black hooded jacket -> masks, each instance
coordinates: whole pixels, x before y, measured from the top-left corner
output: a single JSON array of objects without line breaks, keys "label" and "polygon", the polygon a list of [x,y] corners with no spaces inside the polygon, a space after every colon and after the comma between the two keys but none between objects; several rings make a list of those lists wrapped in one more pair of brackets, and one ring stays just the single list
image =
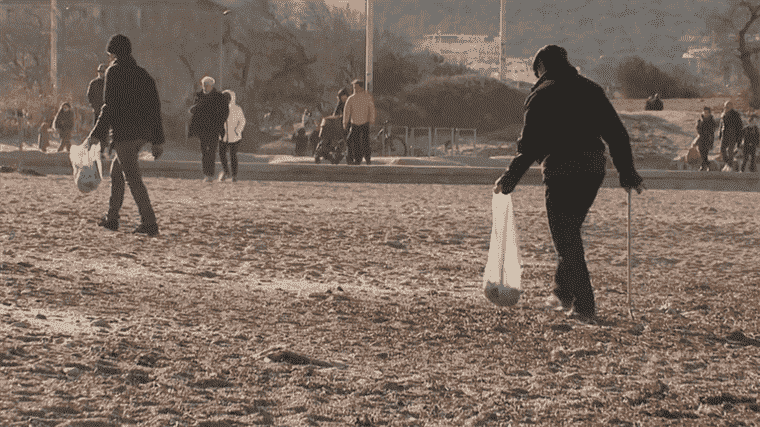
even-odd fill
[{"label": "black hooded jacket", "polygon": [[545,182],[554,177],[565,177],[577,172],[587,171],[604,173],[604,163],[589,160],[602,157],[607,143],[614,164],[620,175],[620,184],[624,187],[636,187],[643,181],[635,170],[629,136],[627,131],[614,108],[599,85],[580,75],[575,68],[568,66],[551,69],[544,74],[534,86],[525,103],[524,126],[518,144],[518,155],[514,158],[505,174],[505,187],[513,187],[534,162],[541,162]]},{"label": "black hooded jacket", "polygon": [[102,107],[96,124],[90,135],[104,143],[107,139],[109,130],[113,130],[112,137],[114,145],[121,141],[144,140],[156,145],[164,144],[165,140],[161,114],[161,105],[155,82],[145,69],[139,66],[130,54],[116,59],[114,63],[106,70],[104,88],[104,103]]}]

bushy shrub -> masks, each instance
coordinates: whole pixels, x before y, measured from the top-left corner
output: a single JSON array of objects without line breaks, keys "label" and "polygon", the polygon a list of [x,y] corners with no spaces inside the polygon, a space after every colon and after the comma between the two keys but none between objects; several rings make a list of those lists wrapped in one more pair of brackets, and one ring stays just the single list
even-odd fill
[{"label": "bushy shrub", "polygon": [[699,87],[697,78],[693,76],[683,67],[673,68],[670,73],[664,71],[654,65],[637,56],[624,58],[615,68],[615,79],[623,94],[627,98],[646,98],[656,93],[662,98],[698,98],[703,96]]},{"label": "bushy shrub", "polygon": [[433,77],[406,88],[401,99],[389,111],[393,124],[404,126],[474,128],[481,132],[488,132],[506,127],[511,124],[523,122],[523,105],[527,94],[512,88],[497,80],[475,75],[462,75],[458,76]]}]

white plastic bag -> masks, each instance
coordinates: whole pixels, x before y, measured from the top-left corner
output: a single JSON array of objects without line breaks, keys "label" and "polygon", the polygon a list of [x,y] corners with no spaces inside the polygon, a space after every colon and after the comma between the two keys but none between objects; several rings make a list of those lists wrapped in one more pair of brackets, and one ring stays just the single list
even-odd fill
[{"label": "white plastic bag", "polygon": [[491,302],[500,306],[511,306],[517,303],[522,292],[521,282],[522,266],[519,250],[516,225],[515,221],[511,194],[506,195],[499,193],[493,195],[492,206],[493,223],[488,258],[483,279],[485,296]]},{"label": "white plastic bag", "polygon": [[102,165],[100,157],[100,148],[101,146],[99,142],[93,145],[89,139],[78,145],[72,145],[70,151],[70,158],[74,172],[74,179],[79,190],[83,193],[88,193],[97,189],[102,179]]}]

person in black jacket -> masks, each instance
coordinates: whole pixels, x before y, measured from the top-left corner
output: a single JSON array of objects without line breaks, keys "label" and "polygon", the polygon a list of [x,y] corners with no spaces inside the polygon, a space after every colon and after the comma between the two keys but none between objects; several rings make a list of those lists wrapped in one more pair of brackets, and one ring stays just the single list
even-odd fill
[{"label": "person in black jacket", "polygon": [[69,102],[64,102],[61,106],[54,119],[54,128],[58,131],[61,141],[61,142],[57,151],[60,152],[65,150],[70,151],[72,143],[71,141],[72,133],[74,126],[74,113]]},{"label": "person in black jacket", "polygon": [[201,81],[203,89],[196,94],[194,105],[189,109],[192,115],[189,130],[189,137],[199,138],[202,155],[202,162],[204,177],[204,182],[211,182],[215,173],[215,163],[217,148],[220,140],[224,137],[225,131],[224,125],[229,115],[229,106],[226,97],[214,87],[215,81],[212,77],[206,76]]},{"label": "person in black jacket", "polygon": [[104,102],[103,100],[104,88],[104,79],[106,67],[105,64],[100,64],[97,69],[98,75],[95,79],[91,80],[88,86],[87,94],[88,100],[94,112],[94,123],[96,122],[100,113],[100,110]]},{"label": "person in black jacket", "polygon": [[757,122],[758,117],[756,114],[752,114],[749,118],[749,125],[743,129],[743,140],[741,146],[743,153],[743,160],[740,169],[744,173],[748,164],[749,166],[748,172],[756,172],[756,161],[755,157],[757,148],[760,143],[760,130],[758,129]]},{"label": "person in black jacket", "polygon": [[[511,193],[523,175],[535,161],[542,165],[546,205],[549,227],[559,259],[555,277],[555,286],[549,302],[552,306],[569,310],[574,307],[574,315],[582,321],[593,322],[596,317],[594,295],[584,254],[581,227],[604,179],[606,162],[604,140],[609,148],[615,166],[619,173],[620,185],[629,192],[633,189],[640,193],[643,189],[643,180],[635,169],[629,136],[619,117],[600,86],[583,76],[568,62],[566,49],[555,45],[547,45],[538,51],[533,62],[534,73],[539,78],[525,102],[524,126],[518,144],[518,153],[507,170],[495,183],[494,192]],[[577,108],[578,100],[583,100],[583,108]]]},{"label": "person in black jacket", "polygon": [[733,104],[730,100],[725,102],[724,107],[724,111],[721,117],[721,124],[719,133],[719,137],[721,141],[721,155],[725,165],[733,171],[737,169],[734,158],[736,153],[736,148],[741,141],[744,125],[740,113],[733,108]]},{"label": "person in black jacket", "polygon": [[[87,92],[88,101],[93,109],[94,115],[93,125],[97,120],[103,104],[104,88],[104,80],[106,65],[104,64],[100,64],[97,69],[98,77],[90,81]],[[106,144],[101,144],[101,155],[106,148]]]},{"label": "person in black jacket", "polygon": [[697,146],[702,160],[701,161],[700,171],[709,171],[709,162],[708,157],[709,151],[713,149],[714,144],[715,132],[718,126],[717,122],[712,115],[710,107],[704,106],[703,113],[698,120],[696,130],[697,128],[698,135]]},{"label": "person in black jacket", "polygon": [[162,155],[165,140],[161,114],[161,105],[155,82],[148,72],[137,64],[131,53],[131,42],[126,36],[118,34],[111,37],[107,46],[107,51],[114,63],[106,70],[104,89],[104,103],[97,121],[89,136],[91,143],[100,142],[105,145],[110,131],[112,135],[109,151],[116,151],[116,156],[111,167],[111,194],[108,213],[98,224],[114,232],[119,226],[119,212],[123,203],[126,180],[139,211],[141,222],[134,232],[153,236],[159,234],[155,215],[139,169],[138,156],[141,147],[146,143],[152,143],[152,155],[157,159]]}]

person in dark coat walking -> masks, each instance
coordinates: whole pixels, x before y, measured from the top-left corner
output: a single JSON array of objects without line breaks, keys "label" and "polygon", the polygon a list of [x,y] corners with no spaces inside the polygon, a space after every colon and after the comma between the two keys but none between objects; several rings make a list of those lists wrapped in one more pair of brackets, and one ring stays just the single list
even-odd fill
[{"label": "person in dark coat walking", "polygon": [[709,164],[708,155],[714,144],[715,132],[718,126],[718,123],[712,115],[710,107],[705,106],[702,114],[698,120],[696,128],[698,135],[697,145],[701,158],[701,162],[700,171],[709,171]]},{"label": "person in dark coat walking", "polygon": [[[97,121],[103,104],[104,90],[104,80],[106,65],[104,64],[100,64],[97,69],[98,75],[95,79],[91,80],[88,86],[87,95],[89,103],[93,109],[94,115],[93,126]],[[106,144],[101,144],[101,154],[103,154],[106,148]]]},{"label": "person in dark coat walking", "polygon": [[94,112],[94,123],[96,122],[99,116],[101,108],[104,102],[103,100],[104,88],[104,79],[106,67],[105,64],[100,64],[97,69],[98,75],[95,79],[91,80],[88,87],[87,94],[88,100]]},{"label": "person in dark coat walking", "polygon": [[69,103],[65,101],[61,106],[54,120],[54,128],[58,131],[61,141],[57,152],[65,151],[70,151],[72,143],[71,142],[72,133],[74,125],[74,113]]},{"label": "person in dark coat walking", "polygon": [[[548,223],[558,258],[554,289],[549,301],[551,306],[567,310],[574,309],[574,314],[580,321],[593,322],[597,316],[593,290],[584,254],[581,227],[604,179],[606,162],[604,140],[609,148],[615,166],[619,173],[620,185],[629,192],[633,189],[640,193],[643,189],[643,180],[635,169],[629,135],[602,87],[580,75],[570,63],[565,49],[555,45],[547,45],[539,50],[533,60],[533,71],[539,79],[525,102],[524,126],[518,144],[518,153],[507,170],[495,183],[494,192],[511,193],[523,175],[535,161],[542,165]],[[584,108],[577,108],[578,100],[583,100]]]},{"label": "person in dark coat walking", "polygon": [[225,126],[229,113],[229,106],[226,97],[214,87],[215,81],[212,77],[206,76],[201,81],[203,89],[196,94],[194,105],[189,109],[192,115],[189,130],[189,137],[199,139],[202,155],[202,162],[204,177],[204,182],[211,182],[215,173],[215,159],[219,142],[225,133]]},{"label": "person in dark coat walking", "polygon": [[144,144],[151,143],[153,156],[157,160],[162,154],[165,140],[161,114],[161,104],[155,81],[144,68],[138,66],[131,53],[132,49],[130,40],[124,35],[118,34],[111,37],[106,50],[114,61],[105,73],[104,102],[97,121],[89,136],[91,143],[99,142],[105,145],[110,131],[112,135],[109,151],[116,151],[116,156],[111,165],[111,192],[108,214],[100,220],[99,225],[113,231],[119,228],[119,212],[123,203],[126,181],[137,206],[142,222],[133,232],[153,236],[159,232],[155,214],[140,172],[138,160],[139,151]]},{"label": "person in dark coat walking", "polygon": [[743,153],[743,160],[740,168],[741,172],[744,172],[748,164],[749,166],[748,172],[756,172],[756,159],[755,159],[757,148],[760,143],[760,130],[758,129],[757,122],[758,117],[756,114],[752,114],[749,119],[749,125],[743,129],[743,140],[741,146]]},{"label": "person in dark coat walking", "polygon": [[725,165],[734,170],[736,169],[734,158],[737,145],[740,143],[742,137],[743,123],[741,116],[738,111],[734,110],[732,101],[726,101],[724,105],[724,111],[721,118],[721,125],[719,133],[719,137],[721,140],[721,155]]}]

